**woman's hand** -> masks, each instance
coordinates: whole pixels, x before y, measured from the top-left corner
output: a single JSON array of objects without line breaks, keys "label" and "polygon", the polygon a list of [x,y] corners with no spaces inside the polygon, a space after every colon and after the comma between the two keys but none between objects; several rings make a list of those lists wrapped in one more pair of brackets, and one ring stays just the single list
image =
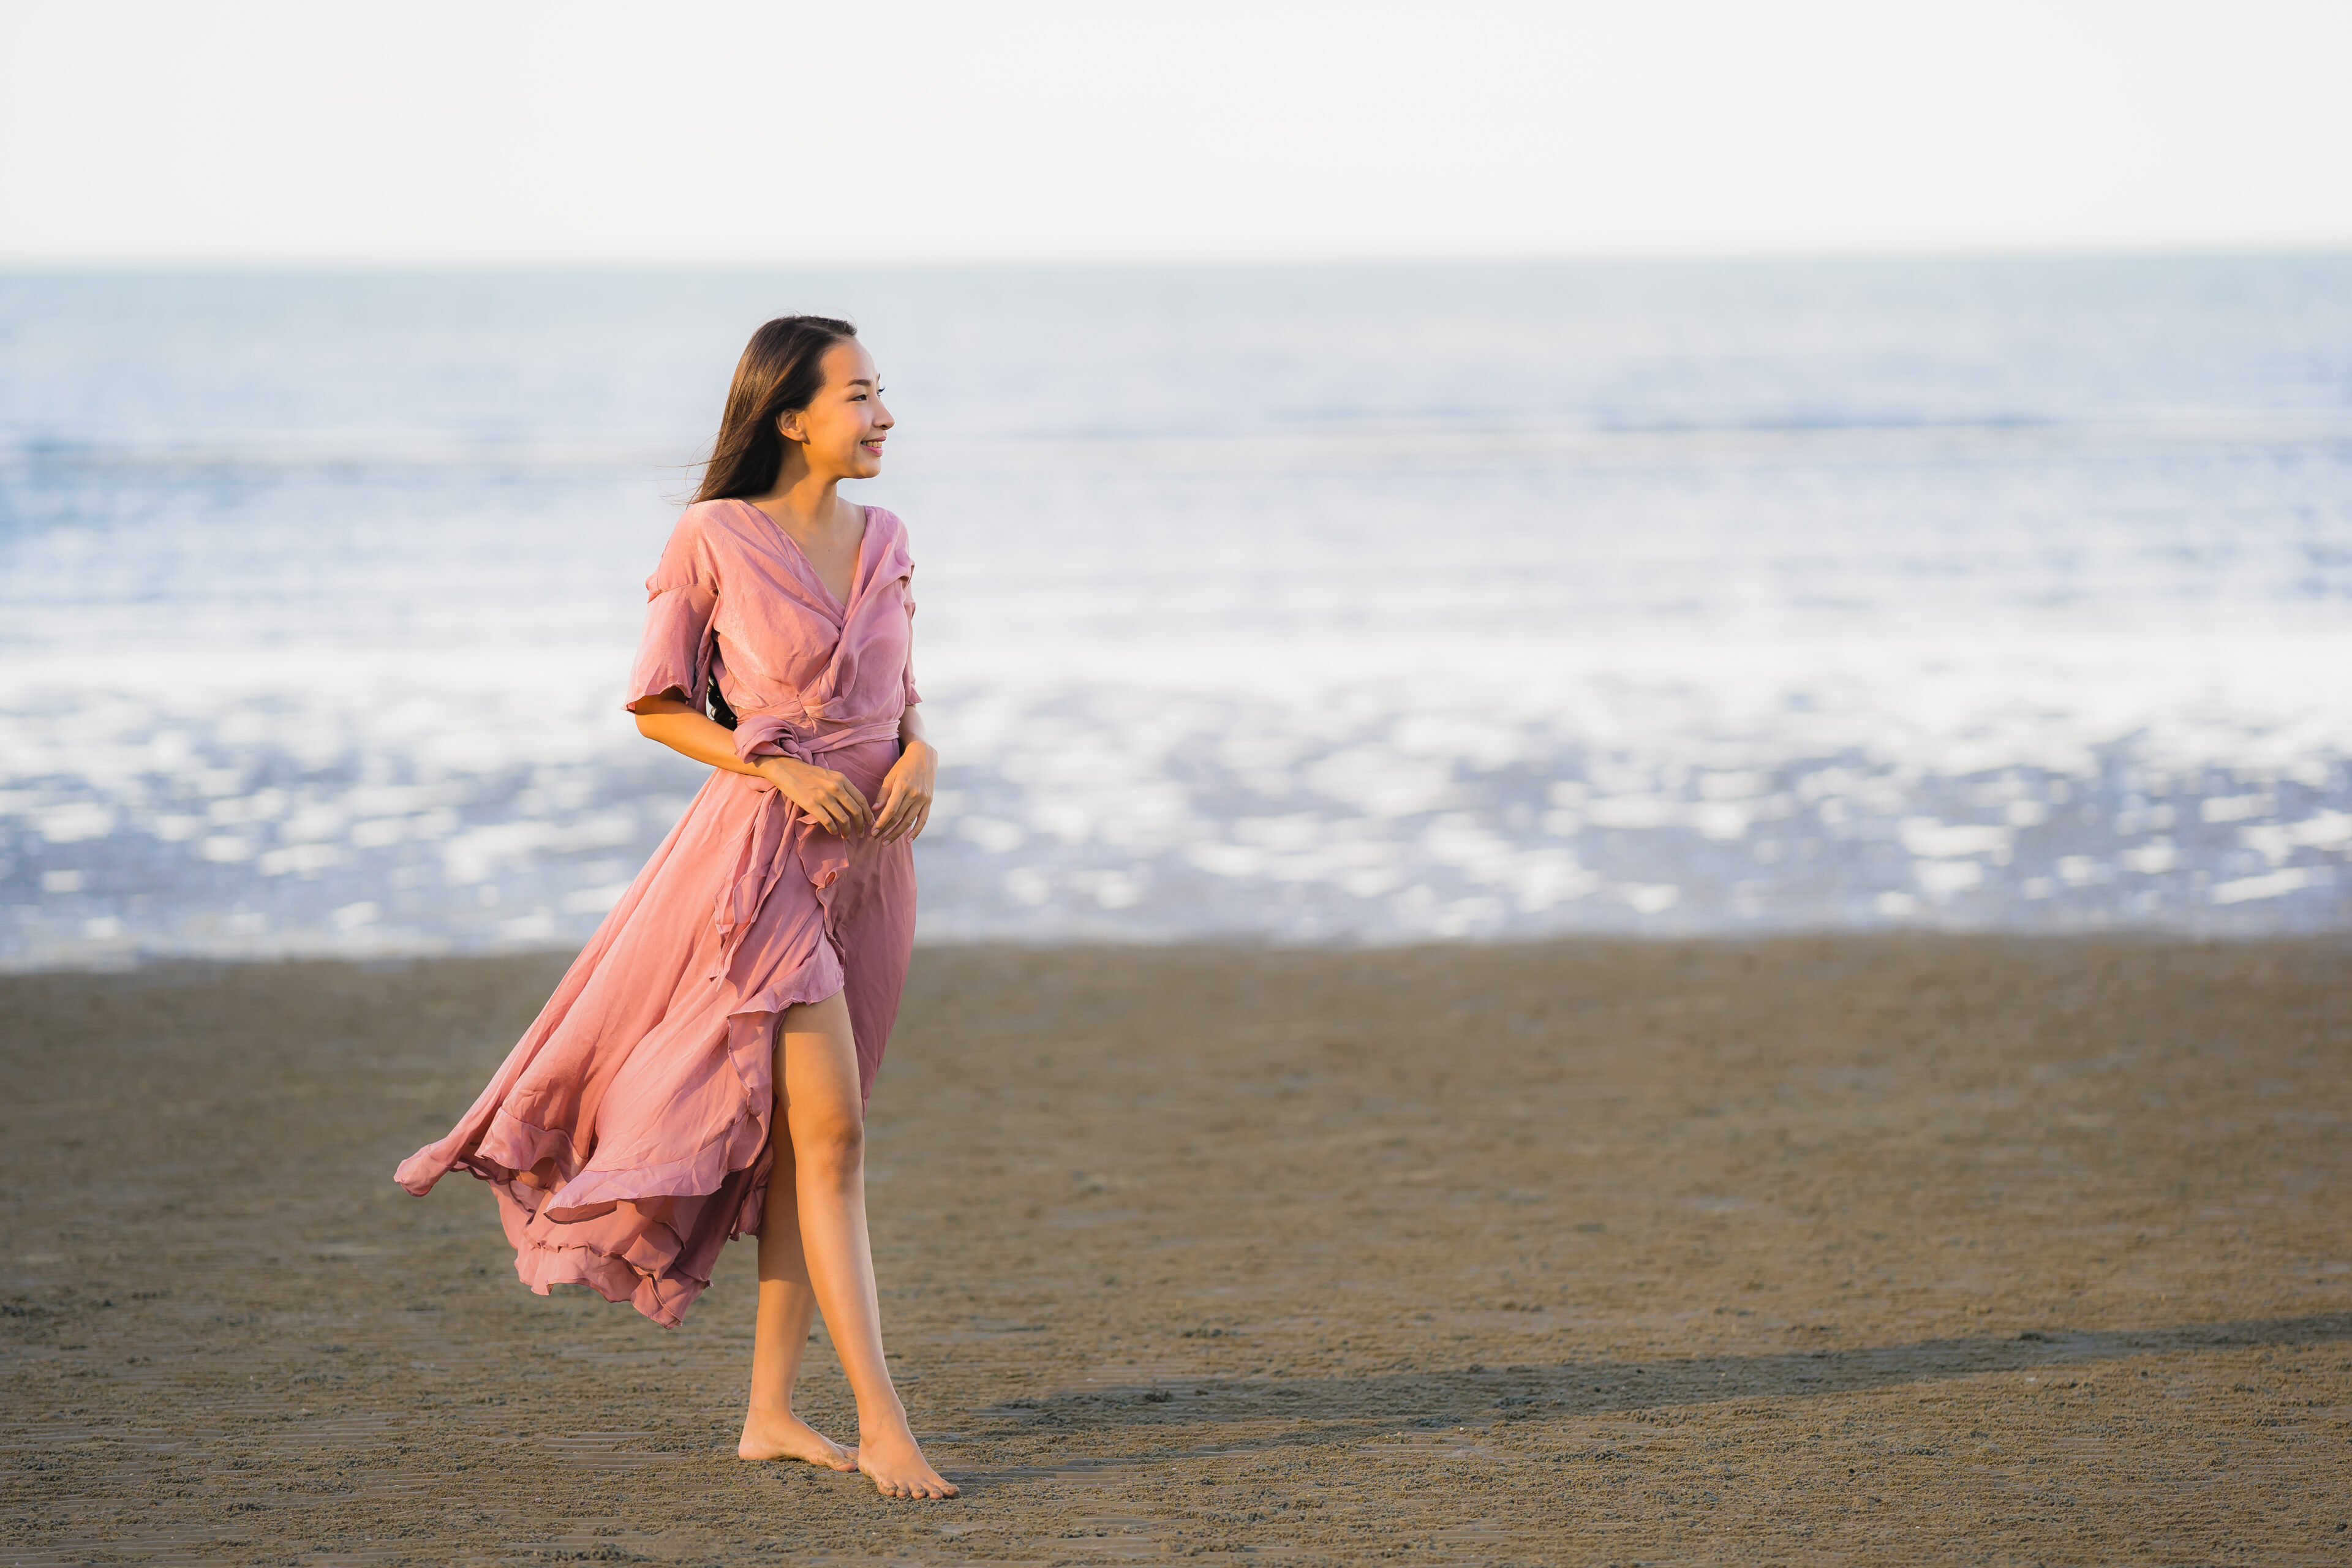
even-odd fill
[{"label": "woman's hand", "polygon": [[872,809],[861,793],[843,773],[779,755],[759,758],[757,772],[820,826],[845,838],[872,831],[875,825]]},{"label": "woman's hand", "polygon": [[875,838],[886,843],[919,836],[925,826],[933,803],[938,768],[938,752],[928,742],[918,739],[906,740],[901,754],[886,775],[880,786],[879,811],[874,828]]}]

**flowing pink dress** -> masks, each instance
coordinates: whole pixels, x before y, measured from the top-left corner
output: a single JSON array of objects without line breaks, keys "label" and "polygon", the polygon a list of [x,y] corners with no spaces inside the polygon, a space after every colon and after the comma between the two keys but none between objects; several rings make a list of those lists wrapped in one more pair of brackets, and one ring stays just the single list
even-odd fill
[{"label": "flowing pink dress", "polygon": [[[540,1015],[457,1127],[400,1164],[394,1179],[419,1196],[460,1164],[493,1185],[521,1279],[542,1295],[555,1283],[583,1283],[667,1326],[678,1325],[728,1239],[758,1230],[771,1163],[772,1041],[782,1009],[845,992],[864,1093],[869,1096],[908,971],[916,909],[910,843],[845,839],[820,827],[763,779],[717,770],[590,941]],[[651,603],[629,700],[677,691],[698,705],[713,679],[739,718],[738,755],[783,754],[844,773],[871,801],[897,756],[902,711],[919,700],[909,667],[912,564],[900,521],[869,507],[848,603],[835,600],[795,543],[748,501],[717,500],[687,509],[647,584]]]}]

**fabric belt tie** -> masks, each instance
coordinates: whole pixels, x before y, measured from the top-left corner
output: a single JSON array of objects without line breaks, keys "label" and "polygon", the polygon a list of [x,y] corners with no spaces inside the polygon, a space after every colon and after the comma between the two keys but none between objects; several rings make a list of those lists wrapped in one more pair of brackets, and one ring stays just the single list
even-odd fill
[{"label": "fabric belt tie", "polygon": [[[743,831],[733,869],[717,899],[713,915],[720,949],[709,980],[716,982],[726,974],[751,926],[781,878],[796,858],[811,884],[824,897],[850,863],[846,841],[811,820],[798,805],[763,779],[755,784],[764,797]],[[784,714],[740,710],[734,742],[739,757],[749,763],[761,753],[782,755],[813,766],[827,753],[881,740],[897,740],[900,715],[808,733],[796,729]]]}]

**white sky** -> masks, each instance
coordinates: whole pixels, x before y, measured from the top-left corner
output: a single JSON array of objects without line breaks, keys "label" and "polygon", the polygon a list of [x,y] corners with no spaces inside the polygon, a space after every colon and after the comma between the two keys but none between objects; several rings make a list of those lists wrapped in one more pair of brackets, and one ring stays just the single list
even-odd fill
[{"label": "white sky", "polygon": [[889,0],[883,4],[445,0],[362,5],[326,0],[0,0],[0,265],[880,264],[961,260],[1454,258],[2352,247],[2352,0],[1617,0],[1129,4],[1123,0]]}]

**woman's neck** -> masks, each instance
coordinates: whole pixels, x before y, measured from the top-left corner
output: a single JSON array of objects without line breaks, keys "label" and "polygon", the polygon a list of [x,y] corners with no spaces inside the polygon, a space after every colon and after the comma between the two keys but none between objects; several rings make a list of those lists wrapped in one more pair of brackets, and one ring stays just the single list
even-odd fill
[{"label": "woman's neck", "polygon": [[[837,491],[839,476],[820,476],[802,465],[791,465],[766,494],[747,498],[755,506],[797,535],[824,532],[840,521]],[[797,475],[790,470],[792,466],[800,468]]]}]

